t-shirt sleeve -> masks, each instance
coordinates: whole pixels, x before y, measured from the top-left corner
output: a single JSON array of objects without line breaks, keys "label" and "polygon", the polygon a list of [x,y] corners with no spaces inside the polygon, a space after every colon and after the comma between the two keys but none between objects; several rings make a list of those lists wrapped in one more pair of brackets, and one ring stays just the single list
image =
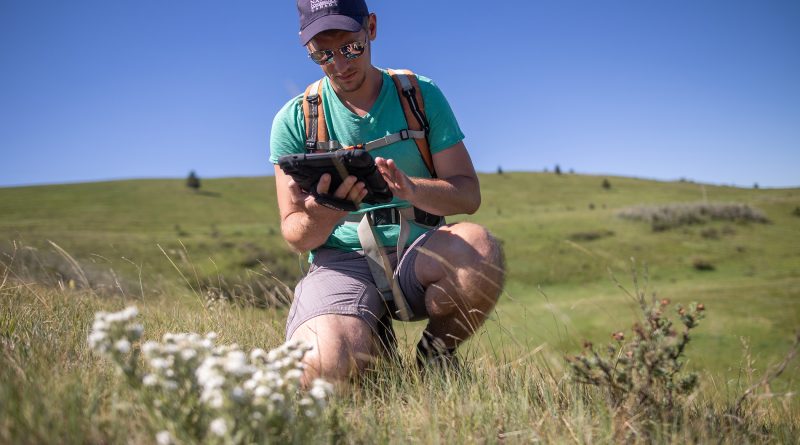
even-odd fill
[{"label": "t-shirt sleeve", "polygon": [[269,145],[270,151],[270,162],[277,164],[279,157],[286,154],[305,153],[304,119],[302,112],[302,101],[304,96],[300,95],[287,102],[276,115],[273,121],[271,129]]},{"label": "t-shirt sleeve", "polygon": [[426,117],[429,121],[430,129],[429,135],[430,151],[434,154],[452,146],[460,141],[465,137],[447,100],[437,85],[430,79],[423,76],[418,76],[418,78],[423,97]]}]

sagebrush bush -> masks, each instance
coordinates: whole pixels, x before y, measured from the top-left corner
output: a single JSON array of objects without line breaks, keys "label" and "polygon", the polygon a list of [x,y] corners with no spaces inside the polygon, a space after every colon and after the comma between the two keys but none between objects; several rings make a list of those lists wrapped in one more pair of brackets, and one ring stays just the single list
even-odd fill
[{"label": "sagebrush bush", "polygon": [[686,225],[703,224],[710,221],[728,221],[742,223],[752,222],[759,223],[769,223],[770,221],[762,211],[743,203],[678,203],[656,206],[637,206],[625,208],[618,212],[618,216],[622,218],[637,221],[642,221],[650,223],[654,231],[663,231]]}]

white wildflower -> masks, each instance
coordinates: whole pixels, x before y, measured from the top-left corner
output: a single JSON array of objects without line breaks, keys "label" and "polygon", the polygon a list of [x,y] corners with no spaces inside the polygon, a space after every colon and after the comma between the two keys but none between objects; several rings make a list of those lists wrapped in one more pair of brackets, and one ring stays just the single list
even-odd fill
[{"label": "white wildflower", "polygon": [[123,354],[128,354],[126,353],[130,352],[131,346],[130,342],[126,339],[121,339],[114,343],[114,348],[119,352]]},{"label": "white wildflower", "polygon": [[174,443],[170,433],[169,432],[169,431],[164,430],[156,434],[156,442],[160,445],[170,445]]},{"label": "white wildflower", "polygon": [[317,400],[324,400],[327,395],[322,387],[314,386],[309,392],[312,397]]},{"label": "white wildflower", "polygon": [[262,360],[267,358],[267,354],[264,350],[260,348],[255,348],[257,349],[253,349],[250,353],[250,359],[251,361],[255,361],[259,359],[263,359]]},{"label": "white wildflower", "polygon": [[231,391],[231,396],[233,400],[240,403],[244,401],[245,399],[245,392],[243,388],[238,386],[235,386]]},{"label": "white wildflower", "polygon": [[130,320],[134,318],[139,314],[138,310],[135,306],[131,306],[127,308],[122,312],[125,320]]},{"label": "white wildflower", "polygon": [[153,374],[148,374],[143,377],[142,381],[143,385],[148,386],[154,386],[158,383],[158,379],[159,380],[157,376]]},{"label": "white wildflower", "polygon": [[220,437],[224,437],[228,431],[228,427],[224,419],[218,418],[211,422],[209,428],[212,433]]},{"label": "white wildflower", "polygon": [[105,352],[107,349],[106,341],[108,337],[106,333],[102,331],[94,331],[90,333],[88,338],[88,342],[91,348],[96,350],[99,352]]},{"label": "white wildflower", "polygon": [[246,362],[246,357],[244,353],[240,351],[233,351],[228,354],[224,363],[223,367],[225,371],[233,374],[239,376],[243,375],[248,372],[249,368]]},{"label": "white wildflower", "polygon": [[163,359],[164,358],[156,357],[158,358],[154,358],[149,361],[149,365],[150,367],[158,370],[165,369],[169,366],[168,365],[167,360]]},{"label": "white wildflower", "polygon": [[153,341],[149,341],[145,343],[144,343],[141,348],[144,355],[148,356],[155,353],[155,352],[159,350],[160,346],[158,342]]},{"label": "white wildflower", "polygon": [[95,320],[91,328],[95,331],[104,331],[108,329],[109,328],[109,324],[105,320],[105,318],[101,318]]},{"label": "white wildflower", "polygon": [[213,392],[207,399],[207,404],[211,407],[217,409],[221,408],[224,404],[224,399],[223,395],[219,392]]},{"label": "white wildflower", "polygon": [[191,349],[187,348],[180,352],[181,357],[184,361],[188,361],[192,359],[197,356],[197,352],[193,349]]},{"label": "white wildflower", "polygon": [[271,389],[265,386],[259,386],[255,389],[254,394],[255,396],[264,398],[268,397],[271,393]]},{"label": "white wildflower", "polygon": [[135,325],[131,325],[126,328],[126,333],[132,337],[136,339],[140,338],[143,332],[143,326],[140,324],[133,324]]},{"label": "white wildflower", "polygon": [[290,369],[284,376],[288,379],[295,380],[299,380],[302,378],[303,374],[302,370],[297,369]]}]

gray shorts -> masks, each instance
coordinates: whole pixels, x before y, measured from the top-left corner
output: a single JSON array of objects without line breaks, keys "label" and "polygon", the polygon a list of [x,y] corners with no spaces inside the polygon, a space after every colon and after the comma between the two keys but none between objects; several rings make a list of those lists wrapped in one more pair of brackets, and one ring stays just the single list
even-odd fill
[{"label": "gray shorts", "polygon": [[[296,286],[293,300],[287,320],[286,339],[290,339],[297,327],[318,315],[335,314],[358,317],[364,321],[376,332],[379,320],[389,312],[388,307],[375,285],[365,257],[361,251],[344,251],[336,249],[322,248],[316,251],[308,273]],[[416,277],[414,265],[418,254],[417,248],[423,245],[433,230],[422,235],[407,248],[398,267],[395,249],[388,249],[387,253],[391,261],[400,285],[414,316],[414,321],[428,318],[425,302],[425,290]]]}]

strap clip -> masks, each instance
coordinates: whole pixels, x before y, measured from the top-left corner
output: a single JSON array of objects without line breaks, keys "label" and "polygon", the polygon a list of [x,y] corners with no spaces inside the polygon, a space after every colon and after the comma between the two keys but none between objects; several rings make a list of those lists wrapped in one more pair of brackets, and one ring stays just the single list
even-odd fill
[{"label": "strap clip", "polygon": [[408,129],[404,129],[399,132],[401,142],[402,141],[407,140],[411,137],[409,135]]}]

